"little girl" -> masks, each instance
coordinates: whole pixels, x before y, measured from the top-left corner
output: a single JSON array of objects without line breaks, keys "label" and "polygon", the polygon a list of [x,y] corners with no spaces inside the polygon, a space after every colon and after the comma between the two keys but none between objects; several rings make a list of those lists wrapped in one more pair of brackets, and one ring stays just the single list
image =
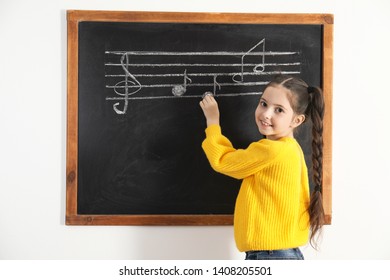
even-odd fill
[{"label": "little girl", "polygon": [[[324,224],[324,211],[322,205],[322,125],[324,107],[323,95],[319,88],[310,87],[302,80],[294,77],[281,75],[267,85],[261,97],[255,113],[255,119],[259,132],[267,137],[251,144],[245,149],[235,149],[229,140],[222,135],[219,123],[219,112],[218,105],[212,94],[206,94],[200,104],[207,121],[206,136],[202,146],[213,169],[226,175],[243,180],[236,202],[234,217],[234,232],[237,248],[242,252],[246,252],[246,259],[305,259],[298,247],[308,243],[310,229],[310,243],[315,247],[315,236]],[[308,172],[303,153],[301,147],[294,138],[294,130],[309,118],[311,119],[313,140],[312,147],[313,178],[315,186],[310,198]]]}]

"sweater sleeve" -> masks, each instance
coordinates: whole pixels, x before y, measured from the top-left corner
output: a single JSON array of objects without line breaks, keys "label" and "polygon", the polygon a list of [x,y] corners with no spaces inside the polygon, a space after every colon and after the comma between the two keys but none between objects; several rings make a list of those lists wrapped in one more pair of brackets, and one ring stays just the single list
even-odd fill
[{"label": "sweater sleeve", "polygon": [[221,128],[219,125],[211,125],[206,130],[206,139],[202,142],[202,147],[213,169],[218,172],[238,179],[242,179],[251,175],[257,172],[271,162],[278,154],[278,149],[273,148],[270,142],[273,141],[264,141],[254,142],[245,149],[235,149],[229,139],[222,135]]}]

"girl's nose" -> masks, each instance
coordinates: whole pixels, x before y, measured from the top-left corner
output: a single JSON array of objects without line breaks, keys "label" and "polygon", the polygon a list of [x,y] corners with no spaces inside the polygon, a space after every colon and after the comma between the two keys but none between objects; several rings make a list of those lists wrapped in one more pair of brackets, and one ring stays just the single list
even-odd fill
[{"label": "girl's nose", "polygon": [[263,115],[265,119],[269,119],[268,120],[271,118],[271,114],[270,110],[265,110]]}]

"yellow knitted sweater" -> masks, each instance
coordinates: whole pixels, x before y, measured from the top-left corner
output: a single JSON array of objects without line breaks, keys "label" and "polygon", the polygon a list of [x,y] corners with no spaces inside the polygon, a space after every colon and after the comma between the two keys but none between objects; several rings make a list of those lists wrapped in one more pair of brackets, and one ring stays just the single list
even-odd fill
[{"label": "yellow knitted sweater", "polygon": [[235,149],[227,138],[222,135],[220,125],[211,125],[206,130],[206,137],[202,146],[212,167],[216,171],[238,179],[243,179],[236,202],[234,214],[234,233],[237,247],[240,251],[263,250],[273,250],[293,248],[303,245],[308,242],[309,226],[309,216],[307,210],[309,203],[309,192],[308,173],[302,149],[294,138],[285,137],[276,141],[264,139],[253,143],[245,149]]}]

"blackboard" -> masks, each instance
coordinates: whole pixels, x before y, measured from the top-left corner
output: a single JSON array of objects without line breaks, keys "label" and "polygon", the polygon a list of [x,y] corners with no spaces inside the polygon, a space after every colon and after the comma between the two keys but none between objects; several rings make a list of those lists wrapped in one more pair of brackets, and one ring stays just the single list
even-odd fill
[{"label": "blackboard", "polygon": [[[322,86],[327,96],[331,95],[329,55],[329,31],[326,26],[332,25],[332,15],[289,15],[291,22],[280,21],[279,15],[268,16],[270,22],[258,21],[261,15],[249,14],[210,14],[68,11],[68,140],[67,163],[67,224],[231,224],[235,201],[241,181],[213,172],[201,148],[204,137],[205,121],[199,105],[203,92],[212,91],[219,102],[223,132],[239,149],[260,138],[254,120],[254,112],[265,84],[276,74],[281,73],[300,76],[311,85]],[[297,136],[310,167],[310,127],[304,127]],[[324,174],[330,167],[329,147],[325,146]],[[329,176],[323,180],[328,184],[324,191],[331,189]],[[327,121],[332,116],[327,103]],[[329,133],[324,141],[329,145]],[[214,22],[217,16],[224,19]],[[326,218],[330,221],[329,211]]]}]

